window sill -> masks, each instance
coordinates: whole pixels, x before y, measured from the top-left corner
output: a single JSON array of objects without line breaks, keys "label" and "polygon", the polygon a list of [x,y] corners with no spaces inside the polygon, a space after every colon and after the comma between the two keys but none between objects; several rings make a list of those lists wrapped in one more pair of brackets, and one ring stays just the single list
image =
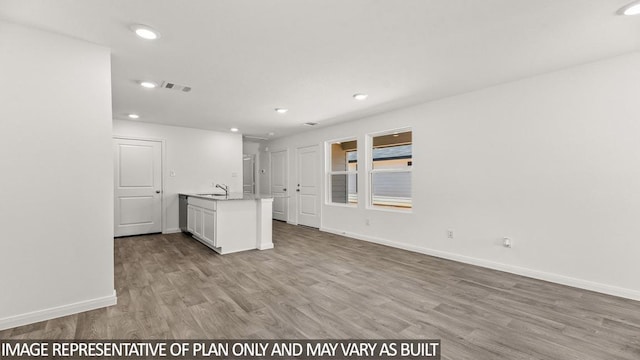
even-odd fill
[{"label": "window sill", "polygon": [[366,207],[366,210],[371,210],[387,212],[405,214],[412,214],[413,212],[413,208],[405,209],[396,208],[392,208],[381,206],[370,205]]},{"label": "window sill", "polygon": [[342,207],[347,208],[358,208],[358,204],[351,204],[333,203],[325,203],[326,206]]}]

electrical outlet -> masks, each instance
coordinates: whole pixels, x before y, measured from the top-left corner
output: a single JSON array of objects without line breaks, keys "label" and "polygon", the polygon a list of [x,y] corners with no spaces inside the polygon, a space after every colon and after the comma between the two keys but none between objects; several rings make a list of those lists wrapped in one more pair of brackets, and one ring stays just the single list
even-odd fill
[{"label": "electrical outlet", "polygon": [[170,177],[174,177],[176,176],[176,172],[174,170],[170,170]]},{"label": "electrical outlet", "polygon": [[450,239],[454,239],[454,230],[452,229],[448,229],[447,232],[447,238]]},{"label": "electrical outlet", "polygon": [[512,248],[512,239],[508,237],[504,237],[503,240],[503,246],[508,248]]}]

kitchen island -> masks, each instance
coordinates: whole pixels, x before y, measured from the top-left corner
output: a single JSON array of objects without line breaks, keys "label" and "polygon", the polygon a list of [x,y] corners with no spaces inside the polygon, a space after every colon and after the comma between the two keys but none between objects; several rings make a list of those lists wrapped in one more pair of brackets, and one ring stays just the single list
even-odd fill
[{"label": "kitchen island", "polygon": [[272,237],[272,197],[238,193],[227,194],[179,194],[187,197],[187,230],[197,240],[220,254],[225,254],[254,249],[264,250],[273,248]]}]

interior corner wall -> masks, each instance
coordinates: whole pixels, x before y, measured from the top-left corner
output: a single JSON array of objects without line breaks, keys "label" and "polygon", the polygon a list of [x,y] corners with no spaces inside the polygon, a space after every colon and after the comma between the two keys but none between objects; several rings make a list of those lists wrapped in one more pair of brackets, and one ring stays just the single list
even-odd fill
[{"label": "interior corner wall", "polygon": [[2,173],[0,192],[0,293],[0,329],[8,328],[114,304],[116,300],[114,288],[113,237],[113,197],[111,127],[111,81],[109,49],[81,41],[0,21],[0,103],[0,166]]},{"label": "interior corner wall", "polygon": [[[242,192],[243,170],[242,166],[243,144],[241,135],[182,127],[153,124],[139,121],[113,120],[113,136],[118,136],[151,140],[164,140],[165,146],[163,150],[163,211],[165,215],[163,226],[163,232],[167,233],[179,231],[178,216],[179,205],[178,200],[178,193],[210,193],[223,191],[216,188],[212,184],[225,184],[229,186],[231,192]],[[171,176],[172,171],[176,176]]]},{"label": "interior corner wall", "polygon": [[[387,113],[275,140],[268,144],[269,148],[293,149],[338,138],[357,136],[359,149],[359,206],[354,208],[322,204],[322,230],[437,256],[633,299],[640,299],[640,287],[638,262],[640,225],[640,126],[637,96],[640,92],[640,52],[620,56]],[[366,209],[365,205],[367,188],[364,161],[365,134],[402,127],[413,128],[413,212],[409,214]],[[295,224],[296,200],[290,199],[289,221]],[[513,239],[512,249],[502,246],[503,236]],[[295,176],[296,161],[291,157],[289,173]],[[447,229],[454,229],[454,239],[447,239]],[[289,188],[297,179],[290,177]]]}]

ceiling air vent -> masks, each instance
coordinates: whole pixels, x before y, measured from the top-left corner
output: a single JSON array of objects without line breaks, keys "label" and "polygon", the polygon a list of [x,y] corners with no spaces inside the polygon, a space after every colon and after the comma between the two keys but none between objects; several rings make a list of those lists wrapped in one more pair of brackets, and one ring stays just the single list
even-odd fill
[{"label": "ceiling air vent", "polygon": [[316,122],[306,122],[305,125],[311,126],[315,126],[319,124]]},{"label": "ceiling air vent", "polygon": [[254,135],[243,135],[243,138],[257,140],[268,140],[268,138],[266,137]]},{"label": "ceiling air vent", "polygon": [[191,91],[191,87],[174,83],[166,81],[162,81],[161,88],[185,92],[189,92]]}]

